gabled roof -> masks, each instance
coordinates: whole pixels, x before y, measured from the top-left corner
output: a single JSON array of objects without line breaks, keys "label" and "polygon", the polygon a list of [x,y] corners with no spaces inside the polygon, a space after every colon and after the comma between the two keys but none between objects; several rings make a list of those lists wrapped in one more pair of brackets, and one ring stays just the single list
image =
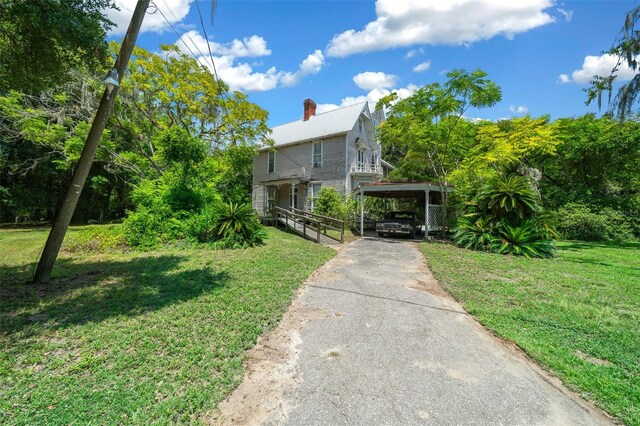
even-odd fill
[{"label": "gabled roof", "polygon": [[353,129],[359,117],[366,105],[366,101],[356,104],[321,113],[311,117],[308,121],[300,120],[275,127],[272,130],[271,137],[277,146],[287,145],[326,137],[345,133]]}]

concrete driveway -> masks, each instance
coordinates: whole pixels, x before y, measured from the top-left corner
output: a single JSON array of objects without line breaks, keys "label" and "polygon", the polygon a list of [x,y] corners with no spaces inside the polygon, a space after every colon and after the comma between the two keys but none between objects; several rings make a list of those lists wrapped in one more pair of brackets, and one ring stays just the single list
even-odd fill
[{"label": "concrete driveway", "polygon": [[213,421],[221,424],[362,425],[396,424],[471,425],[592,425],[611,424],[607,418],[591,405],[579,399],[525,357],[487,332],[439,287],[431,275],[417,245],[408,241],[364,238],[348,245],[311,277],[276,330],[262,340],[250,353],[247,374],[242,384],[221,406]]}]

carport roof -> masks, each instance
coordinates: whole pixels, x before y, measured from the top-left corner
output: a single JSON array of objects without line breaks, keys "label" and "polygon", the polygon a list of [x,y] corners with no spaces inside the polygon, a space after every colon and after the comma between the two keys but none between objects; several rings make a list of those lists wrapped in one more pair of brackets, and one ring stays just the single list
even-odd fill
[{"label": "carport roof", "polygon": [[[384,198],[413,198],[424,199],[426,191],[441,191],[440,185],[429,182],[412,182],[408,183],[404,182],[374,182],[372,183],[363,183],[356,192],[362,192],[363,195]],[[450,186],[447,188],[447,192],[451,192],[454,188]]]}]

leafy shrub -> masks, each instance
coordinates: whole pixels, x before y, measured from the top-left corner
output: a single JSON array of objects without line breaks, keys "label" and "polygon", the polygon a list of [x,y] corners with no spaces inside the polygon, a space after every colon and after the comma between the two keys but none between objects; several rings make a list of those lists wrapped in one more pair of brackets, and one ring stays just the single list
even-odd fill
[{"label": "leafy shrub", "polygon": [[467,249],[480,250],[488,250],[492,245],[496,238],[493,233],[494,226],[492,222],[492,217],[485,215],[480,216],[473,215],[466,217],[459,218],[453,236],[454,243]]},{"label": "leafy shrub", "polygon": [[491,179],[480,190],[474,199],[467,207],[465,216],[458,219],[453,236],[454,243],[467,249],[486,250],[504,254],[519,255],[529,257],[551,257],[556,250],[552,239],[556,234],[548,219],[541,212],[539,195],[533,188],[530,181],[524,176],[510,174],[508,175],[499,175]]},{"label": "leafy shrub", "polygon": [[218,215],[216,210],[211,204],[198,213],[191,216],[187,219],[190,234],[200,243],[206,243],[214,241],[216,239],[215,230],[218,219]]},{"label": "leafy shrub", "polygon": [[262,243],[266,235],[263,228],[260,224],[250,204],[242,204],[231,202],[219,203],[214,207],[214,213],[216,220],[213,230],[213,233],[222,246],[226,248],[235,248],[258,245]]},{"label": "leafy shrub", "polygon": [[480,207],[487,210],[495,217],[516,217],[521,218],[530,217],[540,210],[539,205],[539,196],[533,189],[529,180],[523,176],[510,174],[512,175],[499,175],[492,177],[489,181],[481,190],[477,198]]},{"label": "leafy shrub", "polygon": [[496,228],[497,232],[497,237],[492,241],[491,245],[494,251],[501,254],[519,255],[527,257],[538,257],[547,258],[552,257],[555,250],[554,242],[546,236],[544,230],[539,227],[535,221],[531,220],[526,220],[522,222],[512,225],[505,221],[499,223]]},{"label": "leafy shrub", "polygon": [[314,213],[335,218],[344,221],[347,229],[352,228],[359,222],[359,208],[355,201],[340,195],[334,187],[323,187],[320,192],[319,196],[315,203],[314,209]]},{"label": "leafy shrub", "polygon": [[173,212],[194,212],[202,208],[203,202],[203,197],[200,191],[196,190],[189,186],[181,182],[169,186],[163,194],[166,202]]},{"label": "leafy shrub", "polygon": [[338,192],[334,187],[323,187],[314,205],[314,213],[343,220],[347,220],[349,216],[349,204]]},{"label": "leafy shrub", "polygon": [[165,209],[151,210],[145,207],[140,207],[134,212],[130,212],[127,217],[123,222],[124,234],[128,243],[133,246],[145,249],[152,249],[169,242],[186,239],[188,236],[188,227],[183,221],[171,216],[169,212]]},{"label": "leafy shrub", "polygon": [[619,211],[609,208],[605,208],[598,212],[592,210],[584,204],[569,203],[557,210],[556,219],[558,226],[558,230],[564,238],[572,240],[597,241],[629,241],[635,238],[633,232],[632,226],[628,218]]}]

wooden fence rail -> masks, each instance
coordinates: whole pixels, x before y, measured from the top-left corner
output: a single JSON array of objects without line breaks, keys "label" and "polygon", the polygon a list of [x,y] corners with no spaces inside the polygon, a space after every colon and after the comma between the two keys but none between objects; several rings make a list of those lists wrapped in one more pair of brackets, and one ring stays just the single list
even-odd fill
[{"label": "wooden fence rail", "polygon": [[[280,223],[297,233],[301,234],[303,237],[312,239],[318,243],[321,243],[321,235],[327,238],[344,243],[345,222],[335,218],[319,215],[310,212],[292,208],[290,210],[279,207],[274,207],[265,211],[265,217],[270,219],[276,227]],[[335,231],[340,233],[340,239],[327,232],[329,230]]]}]

